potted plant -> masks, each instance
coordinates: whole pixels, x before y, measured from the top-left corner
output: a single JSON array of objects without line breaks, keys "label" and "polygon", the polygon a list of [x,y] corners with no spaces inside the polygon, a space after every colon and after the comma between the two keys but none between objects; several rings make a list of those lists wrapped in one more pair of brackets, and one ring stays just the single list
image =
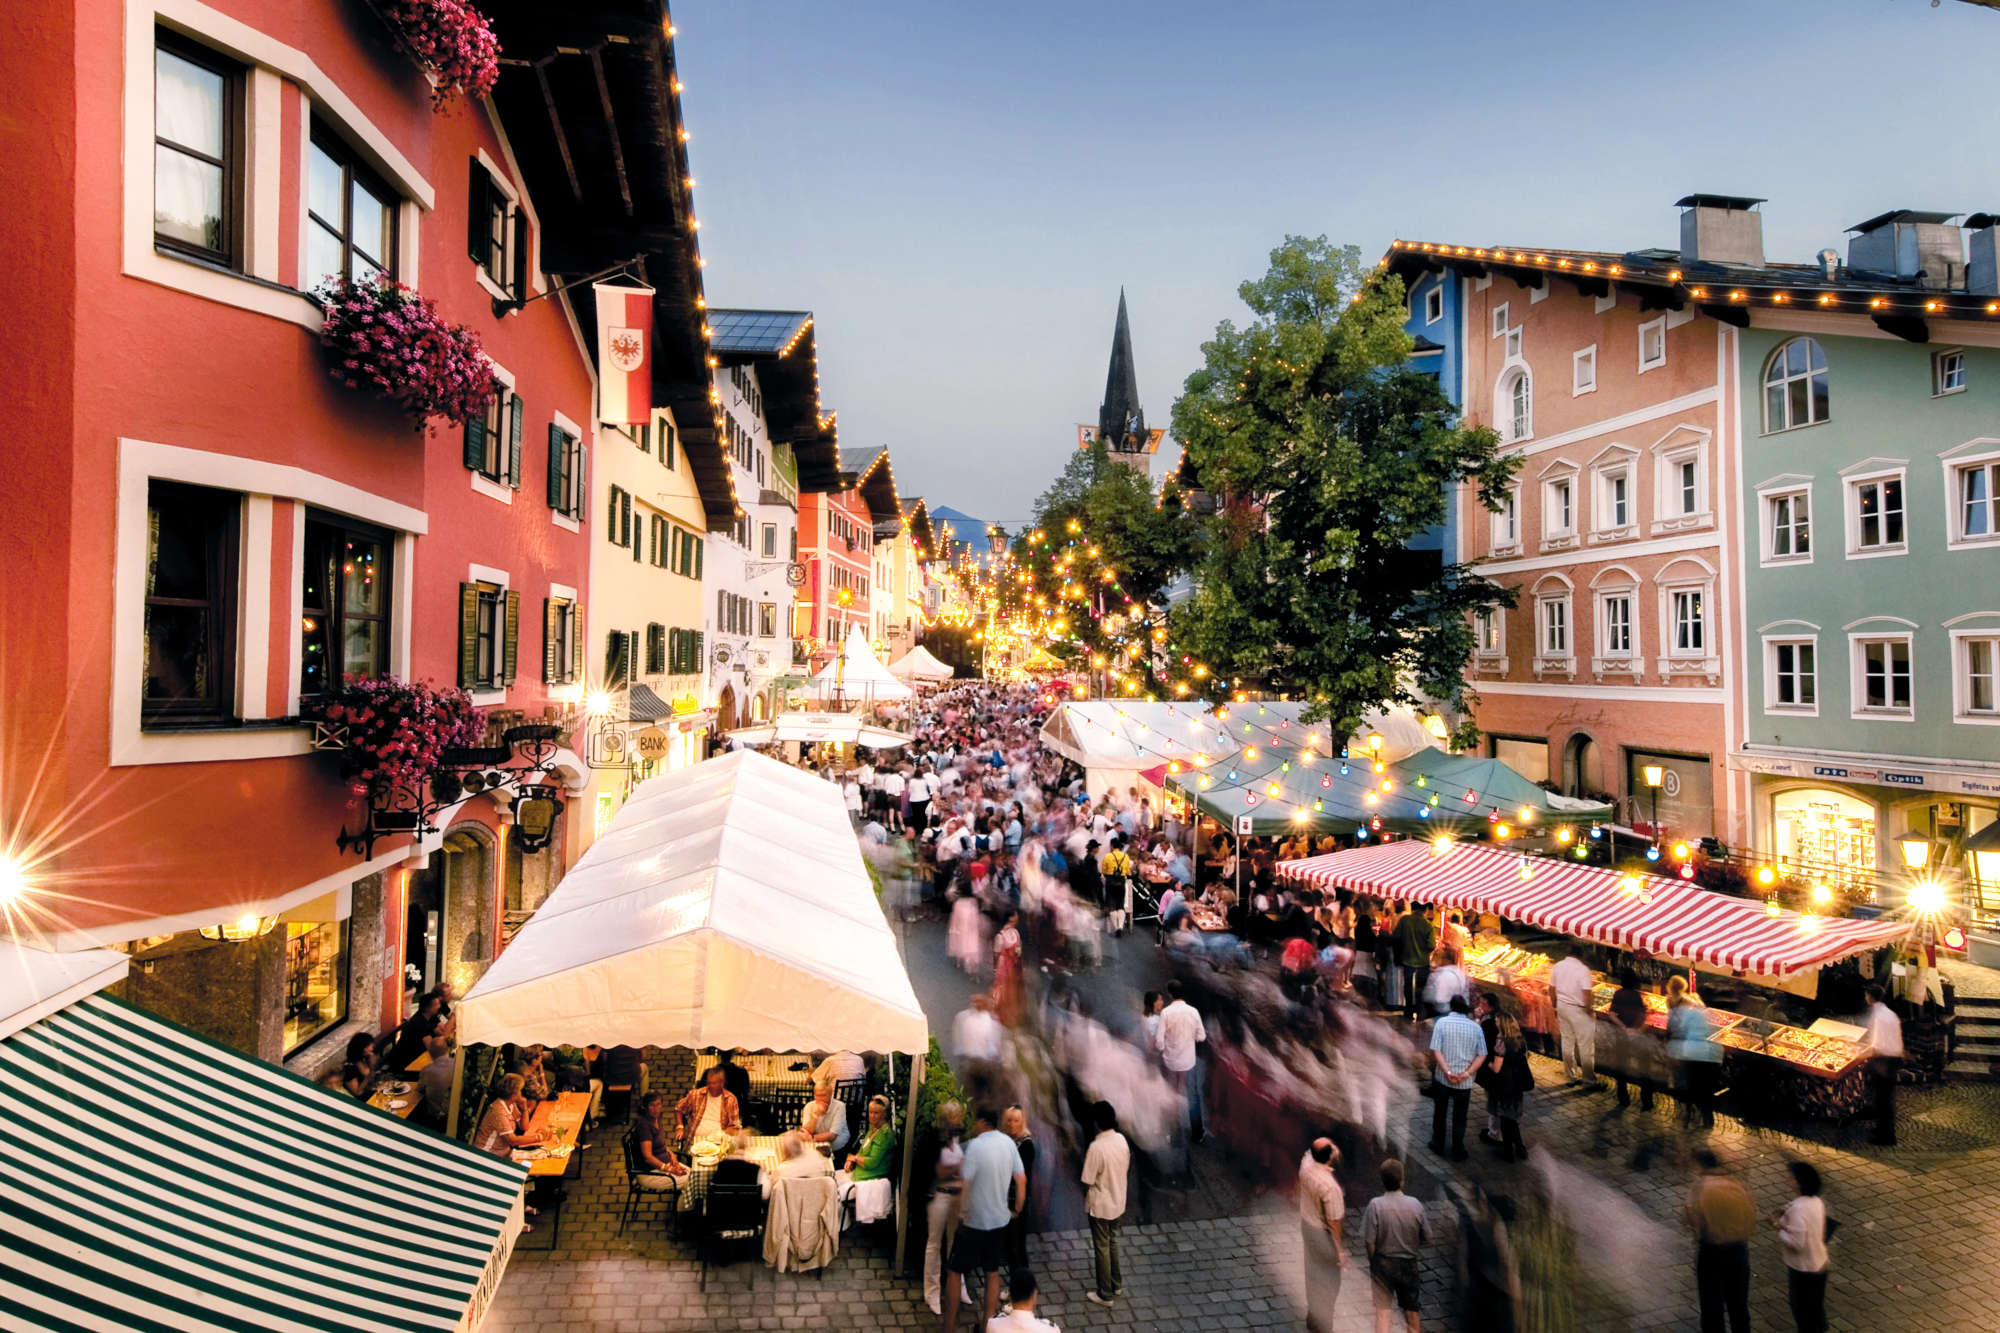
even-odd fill
[{"label": "potted plant", "polygon": [[320,338],[329,358],[331,374],[351,388],[369,388],[391,401],[421,424],[430,417],[441,416],[459,425],[480,414],[501,387],[474,331],[443,319],[433,302],[384,274],[359,281],[346,278],[328,279],[315,293],[326,311]]},{"label": "potted plant", "polygon": [[433,108],[440,108],[459,94],[477,99],[489,93],[497,81],[499,45],[488,19],[476,8],[459,0],[378,0],[375,7],[416,62],[433,78]]},{"label": "potted plant", "polygon": [[317,748],[340,754],[343,773],[358,794],[395,788],[419,792],[439,768],[448,751],[477,744],[484,730],[484,718],[464,690],[382,676],[352,678],[325,696],[315,719]]}]

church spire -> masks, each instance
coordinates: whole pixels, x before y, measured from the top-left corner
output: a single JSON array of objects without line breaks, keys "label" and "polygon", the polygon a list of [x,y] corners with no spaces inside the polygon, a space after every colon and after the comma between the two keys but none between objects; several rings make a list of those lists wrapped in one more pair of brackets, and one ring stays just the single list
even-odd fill
[{"label": "church spire", "polygon": [[1121,286],[1114,336],[1104,400],[1100,408],[1099,437],[1114,452],[1143,450],[1148,437],[1138,391],[1125,294]]}]

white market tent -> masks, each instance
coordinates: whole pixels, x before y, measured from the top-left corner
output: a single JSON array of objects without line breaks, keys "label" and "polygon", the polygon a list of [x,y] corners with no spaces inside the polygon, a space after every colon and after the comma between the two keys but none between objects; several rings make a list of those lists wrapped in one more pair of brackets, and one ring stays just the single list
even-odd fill
[{"label": "white market tent", "polygon": [[1213,717],[1211,706],[1187,703],[1101,700],[1063,703],[1053,710],[1040,732],[1043,745],[1084,767],[1087,789],[1094,798],[1140,785],[1146,772],[1173,761],[1190,762],[1202,754],[1213,760],[1234,752],[1240,747],[1227,728]]},{"label": "white market tent", "polygon": [[918,645],[889,666],[890,673],[900,679],[925,682],[937,682],[949,679],[955,674],[952,667],[940,661],[923,646]]},{"label": "white market tent", "polygon": [[644,782],[454,1010],[460,1040],[467,1042],[898,1052],[923,1056],[929,1030],[865,867],[838,787],[752,751],[737,751]]},{"label": "white market tent", "polygon": [[817,743],[840,742],[880,749],[896,748],[909,744],[909,734],[869,724],[858,714],[839,712],[794,712],[782,714],[772,723],[726,733],[729,739],[751,746],[761,746],[781,742]]},{"label": "white market tent", "polygon": [[338,1333],[352,1329],[476,1331],[493,1298],[522,1222],[523,1171],[97,992],[125,977],[128,959],[105,949],[54,955],[0,940],[0,1115],[9,1129],[0,1147],[0,1190],[10,1201],[0,1225],[0,1321],[8,1330],[161,1329],[230,1333],[281,1329]]},{"label": "white market tent", "polygon": [[867,639],[857,625],[851,630],[839,656],[813,676],[805,688],[807,695],[821,700],[866,701],[908,699],[914,694],[911,687],[898,679],[875,657]]}]

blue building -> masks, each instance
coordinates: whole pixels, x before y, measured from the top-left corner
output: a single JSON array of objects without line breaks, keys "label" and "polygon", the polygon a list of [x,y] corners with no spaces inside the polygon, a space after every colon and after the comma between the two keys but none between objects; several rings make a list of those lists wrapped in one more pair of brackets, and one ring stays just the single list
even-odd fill
[{"label": "blue building", "polygon": [[[1428,272],[1418,265],[1401,266],[1408,257],[1398,253],[1390,255],[1391,271],[1398,271],[1410,285],[1408,293],[1409,314],[1404,327],[1415,341],[1411,367],[1434,376],[1454,407],[1461,407],[1462,368],[1462,283],[1452,271]],[[1458,512],[1458,487],[1447,487],[1447,516],[1445,522],[1428,530],[1410,543],[1411,549],[1437,552],[1441,563],[1454,563],[1458,558],[1457,524]]]}]

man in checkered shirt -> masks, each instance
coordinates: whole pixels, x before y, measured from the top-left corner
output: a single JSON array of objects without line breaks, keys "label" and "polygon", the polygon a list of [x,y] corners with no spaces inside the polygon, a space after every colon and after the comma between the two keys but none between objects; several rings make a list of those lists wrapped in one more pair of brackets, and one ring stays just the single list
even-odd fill
[{"label": "man in checkered shirt", "polygon": [[1434,1069],[1433,1127],[1430,1148],[1441,1155],[1446,1152],[1445,1128],[1448,1111],[1452,1122],[1452,1137],[1449,1151],[1453,1160],[1466,1160],[1464,1137],[1471,1088],[1476,1074],[1489,1052],[1481,1029],[1470,1017],[1464,994],[1452,995],[1448,1012],[1434,1023],[1430,1043]]}]

